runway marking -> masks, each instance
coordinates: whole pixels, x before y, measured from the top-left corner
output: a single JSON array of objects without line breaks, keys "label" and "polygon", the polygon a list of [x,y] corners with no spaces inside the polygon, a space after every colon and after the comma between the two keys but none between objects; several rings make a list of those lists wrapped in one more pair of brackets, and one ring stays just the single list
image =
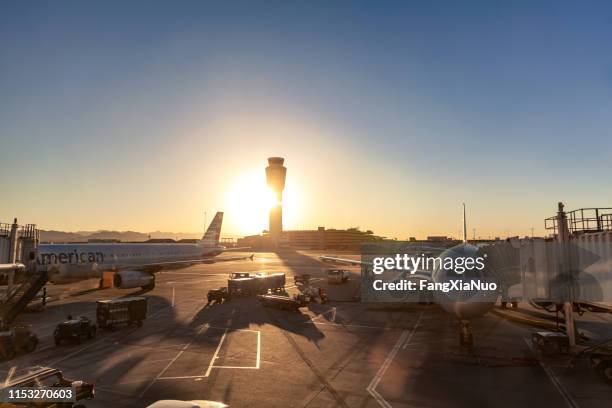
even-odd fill
[{"label": "runway marking", "polygon": [[418,318],[410,334],[407,339],[403,345],[402,349],[404,350],[409,344],[421,320],[423,313],[421,313]]},{"label": "runway marking", "polygon": [[6,387],[8,387],[10,381],[14,375],[16,370],[17,366],[13,366],[9,369],[4,385]]},{"label": "runway marking", "polygon": [[324,312],[319,314],[310,320],[312,322],[317,319],[331,312],[332,313],[332,317],[331,321],[335,323],[336,313],[336,307],[332,307],[332,308]]},{"label": "runway marking", "polygon": [[256,358],[257,358],[256,362],[256,366],[259,370],[260,367],[260,363],[261,347],[261,333],[262,332],[258,331],[258,338],[257,353]]},{"label": "runway marking", "polygon": [[208,324],[204,324],[196,333],[192,338],[190,342],[186,343],[180,351],[176,354],[174,358],[169,361],[169,362],[158,374],[145,388],[139,395],[141,399],[143,396],[150,388],[171,366],[185,351],[188,348],[198,335],[202,333],[202,331],[206,330],[209,328]]},{"label": "runway marking", "polygon": [[[571,396],[571,395],[563,385],[555,373],[550,366],[543,362],[544,361],[539,360],[539,364],[545,372],[551,381],[554,386],[560,394],[564,400],[567,406],[571,408],[579,408],[579,406],[576,402]],[[527,345],[532,352],[532,353],[536,354],[532,343],[530,339],[524,338],[524,340]]]},{"label": "runway marking", "polygon": [[230,329],[229,327],[224,328],[222,327],[209,326],[207,328],[225,330],[221,338],[213,356],[205,373],[201,375],[181,376],[158,376],[155,380],[165,380],[188,379],[201,379],[209,376],[213,368],[228,369],[260,369],[261,341],[261,331],[257,330],[241,329],[236,329],[232,331],[237,331],[257,333],[257,343],[256,362],[255,366],[218,366],[213,364],[218,358],[218,354],[227,334]]},{"label": "runway marking", "polygon": [[[205,376],[206,378],[210,372],[211,368],[219,368],[242,369],[260,369],[261,340],[261,332],[258,330],[239,329],[233,331],[239,331],[257,333],[257,343],[256,362],[255,366],[220,366],[214,365],[210,366]],[[223,338],[222,338],[217,349],[217,353],[219,351]],[[212,357],[211,364],[213,364],[216,357]],[[230,328],[225,328],[226,332]]]},{"label": "runway marking", "polygon": [[204,375],[195,375],[193,376],[176,376],[160,377],[156,380],[168,380],[187,379],[200,379],[205,378]]},{"label": "runway marking", "polygon": [[220,350],[222,343],[223,343],[227,333],[228,329],[229,328],[226,328],[222,336],[214,354],[210,362],[207,370],[204,376],[204,377],[208,377],[212,369],[214,362],[218,357],[218,354]]},{"label": "runway marking", "polygon": [[404,330],[398,339],[392,350],[390,352],[375,376],[366,389],[379,404],[381,406],[385,408],[393,408],[376,390],[377,387],[382,378],[385,374],[402,345],[409,342],[416,330],[422,313],[414,326],[411,330]]}]

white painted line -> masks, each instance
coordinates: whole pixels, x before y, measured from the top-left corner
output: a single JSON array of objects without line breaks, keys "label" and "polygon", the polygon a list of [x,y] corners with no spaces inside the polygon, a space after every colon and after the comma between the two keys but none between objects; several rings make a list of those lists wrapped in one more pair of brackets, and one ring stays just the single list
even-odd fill
[{"label": "white painted line", "polygon": [[329,313],[332,313],[332,322],[335,322],[336,311],[336,307],[334,307],[324,312],[319,314],[310,320],[310,321],[314,321],[325,315]]},{"label": "white painted line", "polygon": [[225,330],[221,338],[205,374],[201,375],[185,376],[160,376],[155,380],[166,380],[189,379],[200,379],[208,377],[213,368],[228,369],[260,369],[261,341],[261,331],[257,330],[243,329],[235,329],[232,331],[237,331],[257,333],[257,343],[256,366],[218,366],[213,364],[218,358],[218,354],[225,339],[227,332],[231,329],[228,327],[222,327],[208,326],[209,329],[216,329]]},{"label": "white painted line", "polygon": [[207,324],[204,324],[192,338],[191,341],[184,345],[183,347],[175,356],[160,372],[145,388],[138,397],[142,398],[143,396],[150,388],[171,366],[185,351],[200,333],[209,327]]},{"label": "white painted line", "polygon": [[233,329],[229,326],[225,327],[213,326],[208,326],[212,329],[227,330],[231,329],[233,331],[251,332],[255,333],[259,332],[258,330],[242,329]]},{"label": "white painted line", "polygon": [[414,334],[421,320],[423,313],[421,313],[418,318],[410,334],[407,339],[403,345],[402,349],[404,350],[409,345]]},{"label": "white painted line", "polygon": [[201,379],[205,377],[202,375],[196,375],[194,376],[176,376],[160,377],[156,379],[159,380],[168,380],[187,379]]},{"label": "white painted line", "polygon": [[385,374],[403,343],[410,340],[418,325],[421,314],[411,331],[405,330],[403,331],[398,340],[378,371],[377,373],[366,389],[380,405],[385,408],[392,408],[390,404],[376,391],[377,386]]},{"label": "white painted line", "polygon": [[6,388],[13,377],[16,370],[17,366],[13,366],[9,369],[4,385]]},{"label": "white painted line", "polygon": [[398,351],[400,347],[405,340],[409,334],[409,330],[403,331],[398,340],[378,371],[377,373],[366,389],[381,406],[387,408],[391,408],[391,406],[376,390],[378,385]]},{"label": "white painted line", "polygon": [[212,369],[214,363],[218,356],[219,351],[227,333],[228,329],[229,328],[226,328],[222,336],[214,354],[211,360],[207,370],[205,374],[204,373],[204,377],[208,377]]},{"label": "white painted line", "polygon": [[261,332],[259,331],[257,331],[258,339],[257,349],[256,364],[256,368],[259,369],[260,367],[260,363],[261,345]]},{"label": "white painted line", "polygon": [[[579,408],[579,406],[576,402],[571,396],[567,389],[564,387],[555,373],[552,368],[542,361],[539,360],[539,364],[548,376],[554,386],[560,394],[564,400],[567,406],[571,408]],[[532,342],[526,338],[524,340],[532,352],[535,353]]]},{"label": "white painted line", "polygon": [[252,366],[214,366],[211,368],[218,368],[223,369],[221,368],[230,369],[258,369],[260,368],[256,366],[250,367]]}]

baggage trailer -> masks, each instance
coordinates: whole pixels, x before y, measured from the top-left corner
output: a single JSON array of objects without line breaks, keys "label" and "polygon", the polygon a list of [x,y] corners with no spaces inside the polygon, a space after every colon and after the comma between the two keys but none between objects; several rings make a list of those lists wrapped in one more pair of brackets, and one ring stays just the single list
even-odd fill
[{"label": "baggage trailer", "polygon": [[286,278],[284,273],[275,273],[268,275],[259,275],[259,274],[255,276],[256,284],[256,290],[258,294],[267,294],[268,291],[277,292],[283,290],[285,286],[286,282]]},{"label": "baggage trailer", "polygon": [[260,294],[266,294],[269,292],[278,292],[284,290],[286,282],[286,278],[284,273],[276,273],[268,275],[260,274],[252,275],[245,273],[236,273],[229,276],[227,288],[228,288],[228,298],[235,296],[252,296]]},{"label": "baggage trailer", "polygon": [[109,300],[97,301],[97,310],[96,315],[97,319],[97,323],[100,328],[113,329],[117,326],[124,324],[129,325],[134,324],[140,327],[146,318],[147,310],[147,297],[127,297]]},{"label": "baggage trailer", "polygon": [[286,296],[272,295],[269,294],[265,295],[259,295],[257,296],[260,301],[264,307],[271,307],[283,310],[288,310],[290,311],[299,312],[299,307],[304,306],[303,302],[293,298]]},{"label": "baggage trailer", "polygon": [[228,298],[236,296],[250,296],[255,295],[255,281],[254,277],[243,277],[241,278],[232,278],[228,279]]}]

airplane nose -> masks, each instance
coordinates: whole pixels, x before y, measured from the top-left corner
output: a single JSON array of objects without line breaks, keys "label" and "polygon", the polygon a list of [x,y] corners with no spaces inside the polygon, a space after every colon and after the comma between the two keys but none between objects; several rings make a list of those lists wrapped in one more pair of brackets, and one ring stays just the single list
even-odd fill
[{"label": "airplane nose", "polygon": [[[454,289],[447,292],[435,291],[436,301],[444,310],[456,316],[460,319],[468,319],[484,315],[493,307],[498,296],[497,290],[466,290],[462,289]],[[482,270],[473,269],[469,271],[457,271],[448,268],[440,267],[432,272],[432,279],[437,283],[450,283],[453,281],[460,281],[461,283],[484,282],[493,282],[492,277],[488,276],[486,267]],[[456,259],[461,258],[476,258],[478,255],[478,248],[469,244],[461,244],[444,251],[439,257],[443,259],[452,258]],[[455,265],[458,263],[454,262],[451,264]]]}]

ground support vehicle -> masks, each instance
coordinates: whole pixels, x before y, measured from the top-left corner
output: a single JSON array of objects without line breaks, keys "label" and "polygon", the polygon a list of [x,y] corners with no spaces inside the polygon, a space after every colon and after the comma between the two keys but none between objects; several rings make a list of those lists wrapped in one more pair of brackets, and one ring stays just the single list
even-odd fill
[{"label": "ground support vehicle", "polygon": [[[65,393],[69,387],[74,394],[72,399],[76,402],[39,402],[24,405],[30,406],[50,408],[70,408],[85,407],[82,400],[93,399],[95,394],[94,388],[94,384],[78,380],[73,380],[65,378],[60,370],[48,367],[36,367],[27,369],[23,372],[16,372],[12,379],[4,383],[0,388],[28,387],[33,389],[45,387],[52,388],[63,388],[64,390],[58,389],[58,392],[62,391]],[[7,403],[6,407],[22,407],[24,404],[20,403]],[[3,408],[6,405],[2,404]]]},{"label": "ground support vehicle", "polygon": [[239,274],[232,274],[228,280],[228,298],[236,296],[252,296],[261,294],[278,293],[283,291],[286,283],[286,278],[284,273],[262,274],[251,275],[249,274],[241,273]]},{"label": "ground support vehicle", "polygon": [[76,319],[70,319],[58,324],[54,332],[54,337],[55,345],[59,345],[64,341],[73,341],[77,343],[80,343],[86,339],[90,339],[94,337],[96,333],[96,327],[95,323],[85,316],[80,316]]},{"label": "ground support vehicle", "polygon": [[267,294],[269,295],[259,295],[257,296],[260,301],[264,307],[269,307],[297,312],[299,312],[299,308],[305,304],[298,299],[295,299],[287,296],[283,296],[275,295]]},{"label": "ground support vehicle", "polygon": [[555,354],[565,354],[569,353],[569,340],[566,334],[561,332],[553,332],[541,331],[532,334],[532,343],[541,353],[546,355]]},{"label": "ground support vehicle", "polygon": [[140,327],[146,318],[147,310],[147,297],[128,297],[109,300],[98,301],[96,314],[98,327],[105,329],[113,329],[119,325],[129,325],[134,324]]},{"label": "ground support vehicle", "polygon": [[210,303],[214,301],[218,303],[225,301],[228,299],[228,291],[227,287],[223,287],[221,288],[209,290],[207,297],[208,303]]}]

